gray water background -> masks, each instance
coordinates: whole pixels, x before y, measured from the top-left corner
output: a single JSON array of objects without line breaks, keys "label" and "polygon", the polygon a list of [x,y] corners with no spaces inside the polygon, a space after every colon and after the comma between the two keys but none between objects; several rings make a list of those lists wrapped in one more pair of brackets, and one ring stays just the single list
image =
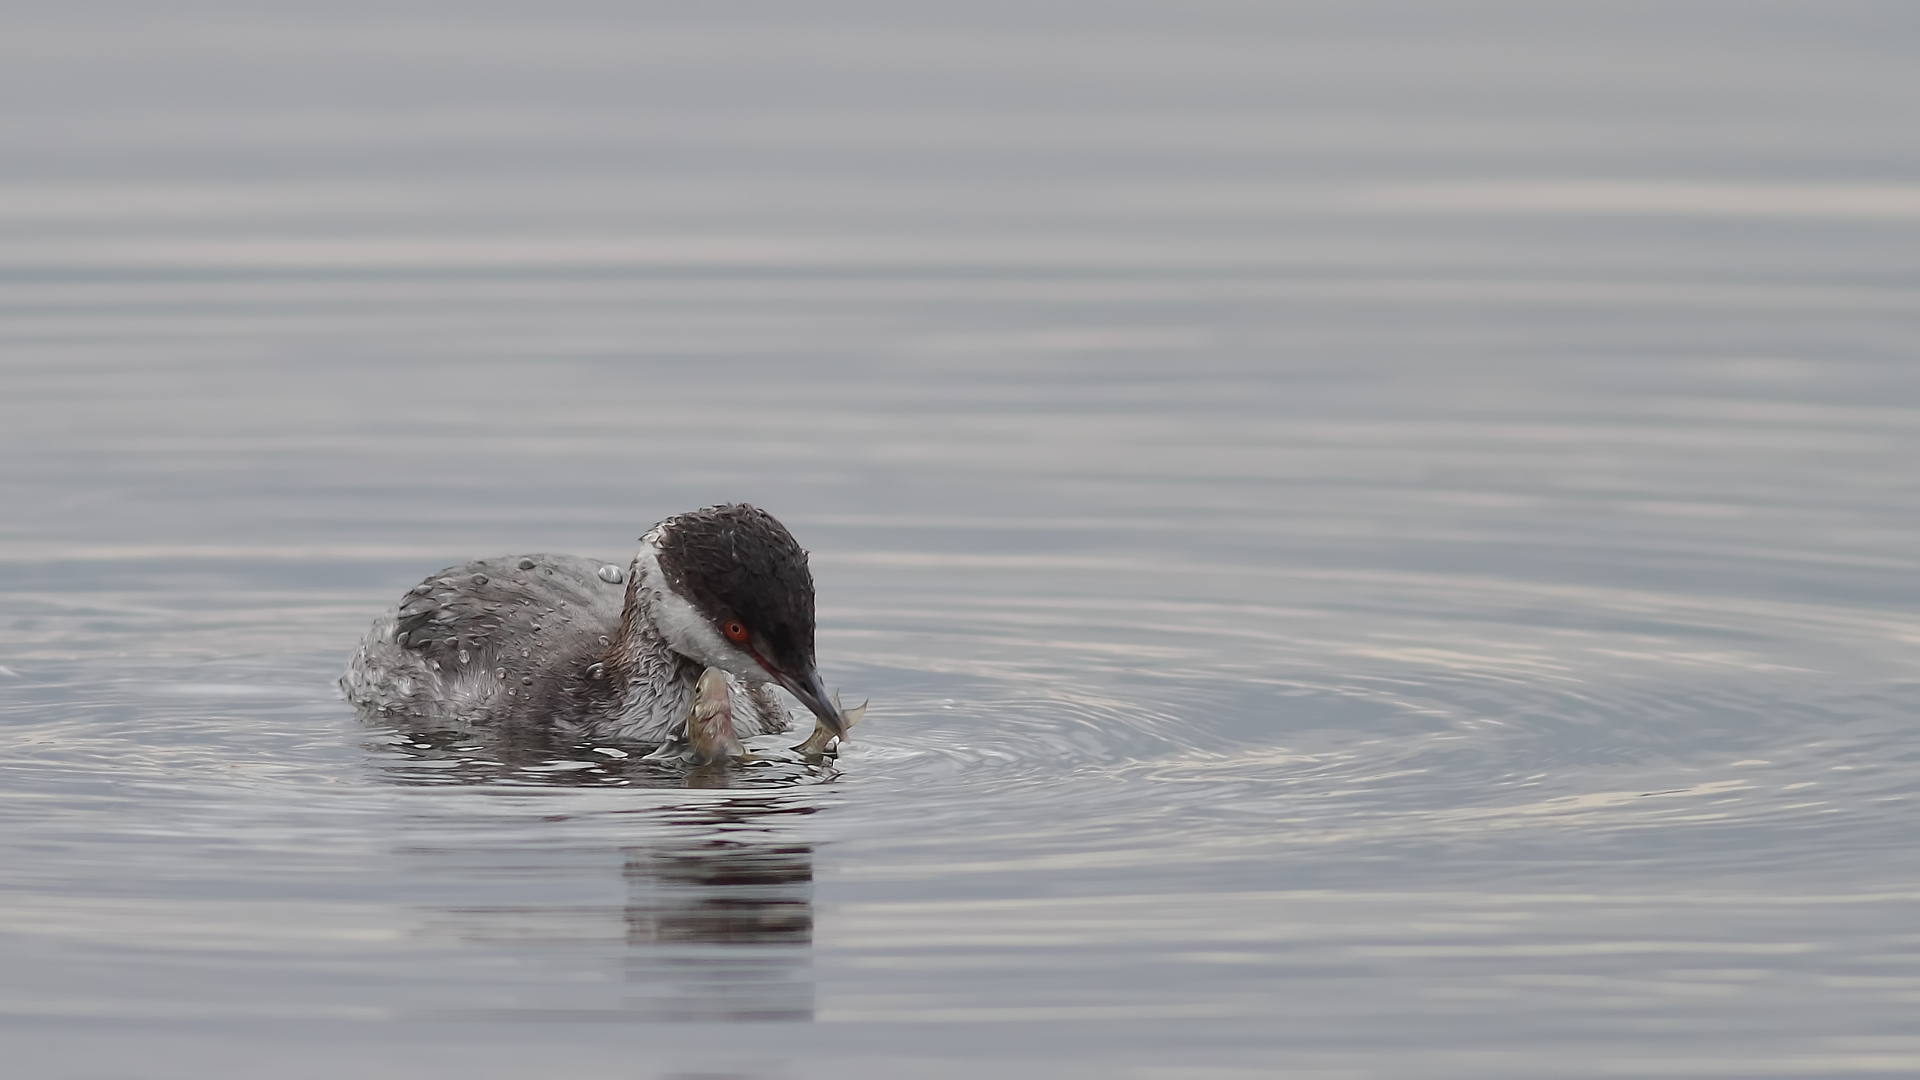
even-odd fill
[{"label": "gray water background", "polygon": [[[1827,1076],[1920,1072],[1920,856],[1914,844],[1920,649],[1920,16],[1906,4],[1035,4],[948,5],[9,4],[0,67],[0,1050],[20,1077],[680,1077]],[[554,755],[361,723],[330,687],[357,635],[422,575],[470,557],[549,549],[622,560],[659,516],[727,498],[769,507],[813,550],[826,678],[873,709],[836,770],[664,776],[586,747]]]}]

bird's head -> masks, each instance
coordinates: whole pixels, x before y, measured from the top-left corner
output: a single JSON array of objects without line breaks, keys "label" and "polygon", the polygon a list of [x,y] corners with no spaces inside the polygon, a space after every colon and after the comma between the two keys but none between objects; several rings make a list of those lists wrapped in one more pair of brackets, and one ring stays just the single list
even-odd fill
[{"label": "bird's head", "polygon": [[815,658],[815,594],[806,554],[783,525],[771,515],[750,505],[729,503],[667,518],[647,533],[635,562],[635,588],[670,647],[702,665],[720,668],[755,686],[771,682],[783,687],[837,733],[844,733],[844,723],[818,673]]}]

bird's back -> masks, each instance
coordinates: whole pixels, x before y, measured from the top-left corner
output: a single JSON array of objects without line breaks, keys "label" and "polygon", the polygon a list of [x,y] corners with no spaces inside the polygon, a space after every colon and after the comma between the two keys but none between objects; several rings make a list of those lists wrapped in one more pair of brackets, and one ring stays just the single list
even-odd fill
[{"label": "bird's back", "polygon": [[619,625],[625,594],[625,572],[615,565],[570,555],[541,554],[477,560],[430,575],[375,625],[354,656],[340,684],[349,701],[365,711],[430,720],[496,721],[522,715],[554,680],[580,680],[609,647]]}]

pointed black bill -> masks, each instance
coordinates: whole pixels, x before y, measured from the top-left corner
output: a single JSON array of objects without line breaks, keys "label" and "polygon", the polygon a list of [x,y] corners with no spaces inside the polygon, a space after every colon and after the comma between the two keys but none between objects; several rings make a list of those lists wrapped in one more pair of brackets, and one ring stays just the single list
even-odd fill
[{"label": "pointed black bill", "polygon": [[810,669],[796,677],[783,672],[776,672],[775,677],[781,686],[791,693],[829,728],[836,737],[844,738],[846,731],[844,720],[839,711],[833,704],[831,696],[816,670]]}]

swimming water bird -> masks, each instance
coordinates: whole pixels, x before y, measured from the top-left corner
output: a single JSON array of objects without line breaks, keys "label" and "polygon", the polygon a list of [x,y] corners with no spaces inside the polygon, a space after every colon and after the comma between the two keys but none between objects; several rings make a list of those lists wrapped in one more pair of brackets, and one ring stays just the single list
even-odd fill
[{"label": "swimming water bird", "polygon": [[574,738],[658,745],[686,737],[702,672],[717,668],[727,679],[724,703],[737,738],[782,731],[792,723],[772,687],[784,687],[838,737],[848,725],[818,674],[815,658],[815,591],[805,552],[775,517],[750,505],[729,503],[670,517],[648,530],[628,568],[568,555],[544,554],[479,560],[440,571],[417,586],[372,626],[339,682],[349,702],[370,715],[486,725],[534,724]]}]

